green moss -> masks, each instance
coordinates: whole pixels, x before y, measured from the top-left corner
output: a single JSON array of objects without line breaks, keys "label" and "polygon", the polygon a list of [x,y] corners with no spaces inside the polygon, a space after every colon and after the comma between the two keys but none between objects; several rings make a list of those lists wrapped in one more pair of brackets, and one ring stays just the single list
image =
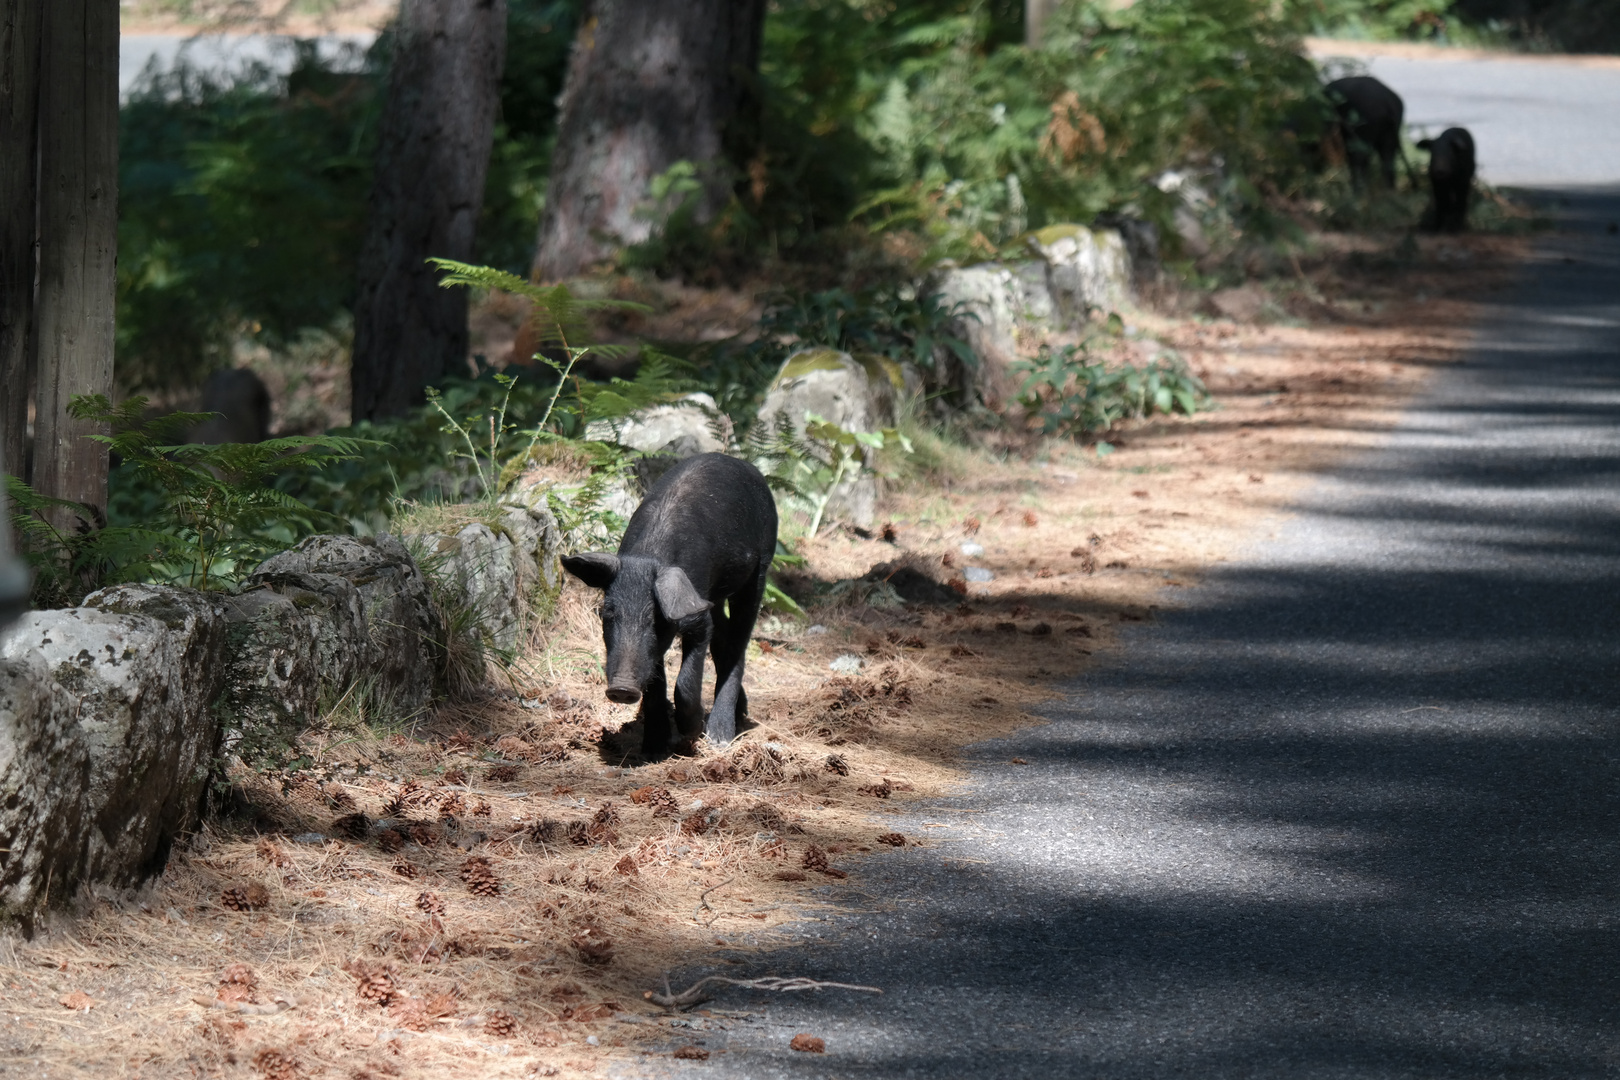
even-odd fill
[{"label": "green moss", "polygon": [[843,370],[845,366],[846,354],[834,349],[814,349],[799,353],[789,359],[776,379],[778,385],[788,380],[801,377],[816,371],[836,371]]}]

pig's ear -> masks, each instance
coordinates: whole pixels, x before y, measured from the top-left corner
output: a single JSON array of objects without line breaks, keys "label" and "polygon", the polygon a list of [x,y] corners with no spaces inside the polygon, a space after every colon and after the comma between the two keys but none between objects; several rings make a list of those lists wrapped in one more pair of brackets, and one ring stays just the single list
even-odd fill
[{"label": "pig's ear", "polygon": [[620,568],[620,561],[618,556],[608,553],[597,552],[563,557],[561,561],[564,569],[590,587],[605,590],[618,575]]},{"label": "pig's ear", "polygon": [[667,620],[677,622],[710,609],[713,605],[699,595],[684,572],[678,567],[669,566],[661,569],[656,577],[655,594],[660,611]]}]

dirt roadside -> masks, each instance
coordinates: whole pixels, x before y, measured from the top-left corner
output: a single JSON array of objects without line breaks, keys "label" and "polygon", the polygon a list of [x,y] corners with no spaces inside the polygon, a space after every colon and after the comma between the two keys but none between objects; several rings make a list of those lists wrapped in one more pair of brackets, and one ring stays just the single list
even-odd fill
[{"label": "dirt roadside", "polygon": [[[1421,240],[1415,251],[1367,240],[1330,243],[1288,287],[1222,293],[1221,305],[1241,317],[1271,314],[1278,324],[1138,315],[1136,333],[1179,349],[1220,402],[1205,415],[1130,424],[1100,457],[1096,448],[1000,433],[973,446],[938,448],[925,469],[890,493],[872,538],[838,528],[803,546],[811,574],[825,582],[855,580],[879,563],[908,562],[947,580],[970,562],[995,576],[942,605],[875,605],[870,591],[853,585],[811,612],[811,624],[762,621],[748,682],[757,727],[727,751],[636,768],[619,765],[620,730],[634,711],[602,700],[594,597],[570,585],[501,696],[447,708],[418,724],[341,708],[307,742],[308,766],[284,775],[239,777],[245,812],[199,834],[146,894],[103,901],[31,941],[0,937],[0,1064],[31,1075],[270,1077],[567,1076],[599,1074],[610,1062],[681,1051],[680,1031],[645,997],[675,965],[714,970],[784,940],[795,922],[859,883],[861,859],[931,839],[893,833],[885,808],[946,793],[960,780],[958,749],[1032,721],[1027,710],[1111,641],[1120,623],[1151,618],[1206,571],[1266,532],[1313,473],[1376,439],[1432,371],[1462,355],[1477,302],[1508,282],[1523,241],[1480,236]],[[860,660],[859,671],[830,670],[840,656]]]}]

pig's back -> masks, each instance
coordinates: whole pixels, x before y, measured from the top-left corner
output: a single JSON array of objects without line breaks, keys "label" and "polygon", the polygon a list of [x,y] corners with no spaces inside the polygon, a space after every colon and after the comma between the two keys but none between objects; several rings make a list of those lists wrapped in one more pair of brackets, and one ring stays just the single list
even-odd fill
[{"label": "pig's back", "polygon": [[[734,579],[748,579],[774,555],[777,529],[776,507],[768,485],[758,470],[746,461],[719,453],[705,453],[681,461],[655,483],[633,515],[619,549],[621,555],[645,555],[684,569],[700,592],[709,593],[709,584],[726,585]],[[727,586],[727,591],[741,587],[741,580]]]}]

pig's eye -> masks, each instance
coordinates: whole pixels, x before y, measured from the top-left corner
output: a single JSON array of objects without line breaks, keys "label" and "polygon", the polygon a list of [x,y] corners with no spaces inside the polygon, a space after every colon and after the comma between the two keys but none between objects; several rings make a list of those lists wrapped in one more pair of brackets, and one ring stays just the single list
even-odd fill
[{"label": "pig's eye", "polygon": [[617,607],[611,603],[603,603],[598,611],[600,615],[603,619],[614,617],[617,613]]}]

